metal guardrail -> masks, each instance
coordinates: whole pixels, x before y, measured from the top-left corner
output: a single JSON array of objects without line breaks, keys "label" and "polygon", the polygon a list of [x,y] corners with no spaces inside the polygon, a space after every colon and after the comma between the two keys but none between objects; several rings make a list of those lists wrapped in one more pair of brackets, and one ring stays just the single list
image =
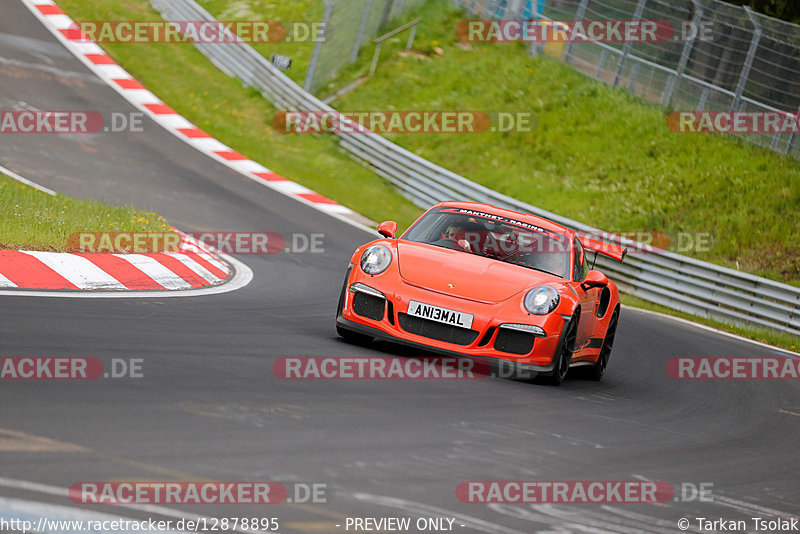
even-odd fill
[{"label": "metal guardrail", "polygon": [[[711,317],[722,321],[774,329],[800,336],[800,288],[712,264],[668,251],[657,253],[630,253],[623,264],[601,257],[597,258],[597,264],[626,291],[649,301],[703,317]],[[426,160],[374,133],[338,134],[342,148],[396,186],[402,193],[419,206],[426,207],[443,200],[477,201],[544,217],[580,232],[596,233],[606,240],[634,248],[638,245],[631,240],[615,236],[611,237],[588,225],[563,217],[496,192]],[[336,112],[333,108],[302,89],[245,42],[226,44],[196,44],[197,48],[224,72],[259,90],[280,109],[291,110]],[[150,0],[166,20],[214,20],[212,16],[193,0]],[[346,123],[351,121],[342,115],[341,122]]]}]

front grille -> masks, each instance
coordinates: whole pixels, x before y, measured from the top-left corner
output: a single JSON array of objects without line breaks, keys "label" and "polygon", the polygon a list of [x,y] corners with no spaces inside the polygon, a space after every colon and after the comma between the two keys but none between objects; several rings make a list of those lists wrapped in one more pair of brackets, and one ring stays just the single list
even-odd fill
[{"label": "front grille", "polygon": [[375,296],[360,292],[354,293],[352,308],[355,313],[363,317],[375,320],[382,320],[384,316],[385,303],[385,299]]},{"label": "front grille", "polygon": [[468,345],[475,341],[480,332],[461,328],[413,316],[403,313],[399,313],[398,317],[401,328],[407,332],[437,340],[460,345]]},{"label": "front grille", "polygon": [[521,355],[529,354],[533,348],[535,337],[532,333],[525,332],[504,328],[499,328],[497,337],[494,344],[494,348],[499,351]]}]

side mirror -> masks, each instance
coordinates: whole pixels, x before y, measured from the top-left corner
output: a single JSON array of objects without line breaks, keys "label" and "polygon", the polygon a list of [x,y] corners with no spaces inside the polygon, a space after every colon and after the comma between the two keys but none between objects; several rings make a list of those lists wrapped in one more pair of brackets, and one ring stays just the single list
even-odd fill
[{"label": "side mirror", "polygon": [[581,284],[584,289],[588,289],[598,287],[604,287],[608,285],[609,281],[607,277],[601,272],[597,270],[590,270]]},{"label": "side mirror", "polygon": [[378,233],[387,238],[395,238],[397,230],[397,223],[393,221],[384,221],[378,225],[377,229]]}]

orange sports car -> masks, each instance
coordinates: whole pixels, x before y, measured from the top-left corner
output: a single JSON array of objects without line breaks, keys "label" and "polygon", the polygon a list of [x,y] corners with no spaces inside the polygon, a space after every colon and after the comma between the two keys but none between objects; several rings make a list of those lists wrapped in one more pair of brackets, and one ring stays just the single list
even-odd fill
[{"label": "orange sports car", "polygon": [[574,231],[539,217],[477,203],[448,201],[439,203],[426,212],[401,237],[396,237],[397,224],[390,221],[380,224],[377,231],[384,237],[357,248],[351,260],[338,305],[336,324],[338,334],[347,340],[363,342],[379,338],[444,353],[479,358],[511,366],[527,376],[544,375],[550,383],[561,384],[571,366],[589,366],[591,376],[598,380],[605,374],[621,310],[617,286],[602,273],[589,267],[586,252],[600,253],[622,262],[627,250],[623,248],[577,235]]}]

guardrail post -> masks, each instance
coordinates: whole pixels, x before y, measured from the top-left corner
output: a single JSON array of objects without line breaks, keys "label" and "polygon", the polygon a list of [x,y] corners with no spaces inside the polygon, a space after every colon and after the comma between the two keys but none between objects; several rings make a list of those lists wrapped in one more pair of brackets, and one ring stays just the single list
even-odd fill
[{"label": "guardrail post", "polygon": [[[575,16],[575,20],[583,20],[588,4],[588,0],[580,0]],[[564,55],[564,62],[568,64],[572,61],[572,53],[573,41],[570,41],[567,45],[565,54]]]},{"label": "guardrail post", "polygon": [[355,62],[357,59],[364,33],[371,9],[372,0],[365,0],[363,9],[362,10],[362,16],[351,53],[350,58],[351,63]]},{"label": "guardrail post", "polygon": [[308,92],[311,92],[311,88],[316,68],[318,62],[322,47],[326,39],[327,29],[331,17],[332,5],[333,0],[324,0],[325,6],[322,23],[322,34],[317,42],[316,42],[309,65],[304,83],[303,89]]},{"label": "guardrail post", "polygon": [[762,29],[760,24],[755,17],[749,7],[745,5],[743,7],[754,26],[755,29],[739,79],[733,100],[731,101],[730,111],[738,111],[740,106],[742,97],[759,44],[762,33]]},{"label": "guardrail post", "polygon": [[669,86],[662,101],[666,106],[670,106],[673,100],[675,92],[685,71],[689,59],[698,35],[700,31],[700,25],[702,22],[703,11],[702,7],[697,0],[693,0],[694,14],[692,21],[692,36],[684,45],[678,65],[675,72],[675,77],[673,81]]},{"label": "guardrail post", "polygon": [[[634,43],[629,40],[624,43],[622,53],[612,86],[617,87],[626,61],[628,57],[633,44]],[[640,22],[647,0],[639,0],[636,6],[632,21]]]}]

